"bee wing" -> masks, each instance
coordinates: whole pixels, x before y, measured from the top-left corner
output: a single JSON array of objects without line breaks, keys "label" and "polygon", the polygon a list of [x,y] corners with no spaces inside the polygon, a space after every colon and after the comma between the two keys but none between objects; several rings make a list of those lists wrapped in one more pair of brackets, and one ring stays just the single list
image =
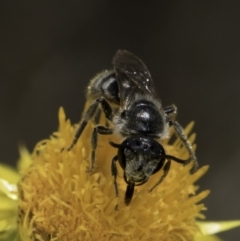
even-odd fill
[{"label": "bee wing", "polygon": [[125,50],[118,50],[116,54],[113,59],[113,63],[115,72],[119,87],[120,99],[120,103],[121,107],[127,107],[131,103],[131,99],[138,93],[143,94],[148,94],[152,96],[158,100],[155,90],[152,78],[146,66],[138,57],[131,53]]}]

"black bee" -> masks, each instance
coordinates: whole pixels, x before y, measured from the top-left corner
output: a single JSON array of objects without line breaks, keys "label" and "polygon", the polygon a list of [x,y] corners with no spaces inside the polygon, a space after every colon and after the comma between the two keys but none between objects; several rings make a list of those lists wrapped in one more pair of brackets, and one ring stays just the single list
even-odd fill
[{"label": "black bee", "polygon": [[[77,142],[89,120],[95,118],[100,108],[103,112],[108,120],[113,124],[111,129],[107,126],[96,125],[93,130],[91,141],[92,146],[90,172],[93,172],[95,161],[95,153],[97,145],[98,134],[107,135],[118,135],[122,137],[123,142],[119,144],[111,142],[109,144],[118,149],[118,154],[112,160],[111,172],[114,177],[114,184],[117,197],[118,195],[118,188],[116,180],[117,176],[117,171],[116,162],[117,160],[124,171],[124,179],[127,184],[125,196],[125,202],[127,206],[130,203],[134,192],[134,187],[146,183],[151,176],[163,168],[164,173],[159,180],[149,191],[152,191],[157,185],[161,183],[169,171],[172,160],[181,164],[186,164],[191,161],[195,162],[192,171],[193,172],[197,171],[198,165],[196,157],[191,145],[188,141],[182,127],[175,119],[177,113],[177,109],[175,105],[164,108],[156,93],[152,78],[145,64],[136,55],[124,50],[118,50],[113,59],[114,70],[108,71],[104,71],[97,75],[90,83],[87,94],[88,99],[92,100],[92,103],[85,113],[81,121],[72,143],[66,150],[70,150]],[[176,133],[187,149],[189,153],[189,159],[185,160],[166,154],[164,148],[158,141],[168,137],[170,125],[174,127]]]}]

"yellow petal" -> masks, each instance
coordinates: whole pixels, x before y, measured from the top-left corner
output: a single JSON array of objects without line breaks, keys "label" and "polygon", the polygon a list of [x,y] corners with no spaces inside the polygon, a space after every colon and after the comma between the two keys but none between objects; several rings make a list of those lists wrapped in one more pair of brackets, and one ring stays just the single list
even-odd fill
[{"label": "yellow petal", "polygon": [[19,181],[20,177],[13,169],[5,165],[0,164],[0,169],[0,222],[0,240],[3,241],[7,241],[9,240],[14,241],[18,241],[14,238],[16,238],[17,220],[17,187],[16,183]]},{"label": "yellow petal", "polygon": [[24,241],[26,240],[21,240],[17,232],[17,230],[10,230],[12,231],[2,232],[0,234],[0,240],[3,241]]},{"label": "yellow petal", "polygon": [[[17,203],[16,201],[9,198],[8,197],[1,194],[0,197],[1,202],[0,203],[0,232],[2,232],[16,229],[17,225]],[[2,239],[0,239],[0,240],[4,240]]]},{"label": "yellow petal", "polygon": [[8,198],[8,197],[3,195],[2,193],[0,196],[1,203],[0,201],[0,218],[3,211],[9,211],[13,210],[17,208],[17,202]]},{"label": "yellow petal", "polygon": [[16,222],[15,218],[13,221],[12,217],[7,217],[9,218],[5,218],[1,219],[0,217],[0,232],[4,232],[5,230],[5,232],[9,230],[16,229]]},{"label": "yellow petal", "polygon": [[225,221],[215,222],[211,221],[207,222],[198,222],[198,226],[199,226],[202,233],[204,235],[214,234],[231,229],[238,227],[240,227],[240,220],[235,220],[233,221]]},{"label": "yellow petal", "polygon": [[18,162],[17,167],[19,171],[25,170],[26,169],[31,165],[32,161],[31,155],[30,154],[27,149],[24,145],[20,145],[19,149],[20,155],[20,160]]},{"label": "yellow petal", "polygon": [[[15,184],[9,183],[8,181],[1,178],[0,179],[0,194],[3,194],[10,198],[10,199],[17,200],[17,185]],[[1,207],[1,203],[0,205]],[[2,200],[1,201],[2,203]]]},{"label": "yellow petal", "polygon": [[18,173],[12,168],[9,166],[2,164],[0,164],[0,178],[5,180],[9,182],[10,183],[15,184],[19,181],[20,177]]}]

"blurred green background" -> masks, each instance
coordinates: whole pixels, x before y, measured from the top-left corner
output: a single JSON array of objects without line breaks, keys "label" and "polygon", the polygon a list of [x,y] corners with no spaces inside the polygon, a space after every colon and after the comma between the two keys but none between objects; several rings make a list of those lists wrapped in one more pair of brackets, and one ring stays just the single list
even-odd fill
[{"label": "blurred green background", "polygon": [[[57,115],[59,106],[63,106],[68,116],[74,123],[79,121],[85,100],[84,91],[90,79],[101,70],[112,68],[111,61],[117,49],[126,49],[138,55],[147,65],[152,75],[160,97],[165,106],[174,103],[178,106],[178,120],[184,126],[191,120],[196,120],[197,144],[197,154],[200,165],[210,164],[210,171],[200,180],[201,189],[210,189],[212,192],[205,202],[208,208],[207,219],[212,220],[240,219],[240,112],[240,1],[234,1],[140,1],[112,1],[108,0],[98,1],[60,0],[56,1],[24,1],[0,1],[0,147],[0,161],[14,165],[18,158],[18,142],[24,142],[31,151],[36,142],[47,137],[57,129],[58,123]],[[240,239],[240,228],[221,235],[227,241]]]}]

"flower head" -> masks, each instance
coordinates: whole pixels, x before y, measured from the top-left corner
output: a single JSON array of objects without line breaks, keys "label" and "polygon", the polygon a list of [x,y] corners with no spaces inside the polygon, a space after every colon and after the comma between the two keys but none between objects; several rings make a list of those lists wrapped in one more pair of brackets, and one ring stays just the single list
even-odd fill
[{"label": "flower head", "polygon": [[[159,179],[163,173],[162,170],[152,176],[147,183],[135,189],[133,198],[129,206],[124,205],[124,196],[126,185],[123,179],[123,173],[119,165],[118,172],[119,197],[116,197],[111,170],[111,160],[117,151],[108,144],[112,137],[104,136],[99,136],[99,142],[96,157],[96,167],[93,174],[86,172],[89,166],[89,158],[91,150],[90,140],[93,124],[90,123],[73,149],[69,152],[60,150],[71,142],[76,126],[71,126],[70,121],[66,120],[62,107],[59,112],[59,130],[49,138],[38,143],[31,155],[22,148],[19,167],[21,171],[21,180],[18,185],[18,202],[16,193],[17,189],[16,183],[19,179],[19,175],[15,174],[17,179],[11,180],[6,176],[0,175],[0,181],[7,180],[8,184],[3,191],[4,183],[0,182],[1,195],[10,200],[12,213],[8,212],[8,218],[2,218],[5,222],[5,226],[0,226],[1,230],[16,230],[16,220],[18,216],[18,228],[22,241],[38,240],[42,241],[49,240],[53,241],[58,240],[64,241],[93,240],[146,240],[181,241],[206,240],[207,235],[212,233],[204,229],[204,224],[196,222],[196,219],[203,218],[202,212],[205,208],[201,201],[208,195],[209,191],[198,192],[198,187],[193,184],[207,171],[208,167],[203,167],[193,174],[189,174],[192,164],[184,166],[173,162],[167,178],[150,193],[148,191]],[[178,139],[173,144],[163,143],[166,152],[183,159],[187,159],[187,152]],[[192,122],[185,130],[187,136],[192,131]],[[194,143],[195,135],[189,136],[190,143]],[[6,209],[1,202],[0,208]],[[20,240],[17,234],[15,240]],[[118,210],[115,209],[118,203]],[[11,188],[15,188],[13,192]]]},{"label": "flower head", "polygon": [[[205,209],[203,204],[198,203],[208,195],[209,191],[204,191],[196,194],[197,187],[192,184],[206,172],[207,167],[200,168],[193,176],[189,174],[192,164],[184,166],[173,163],[170,171],[164,182],[150,193],[146,190],[155,184],[162,174],[162,171],[151,177],[148,183],[136,189],[132,202],[128,207],[124,203],[124,193],[126,185],[122,177],[122,172],[119,172],[118,182],[119,188],[119,198],[116,197],[111,170],[111,162],[116,150],[109,145],[109,137],[99,137],[99,145],[97,154],[96,167],[93,174],[87,173],[91,148],[90,139],[92,128],[91,123],[85,131],[74,148],[70,152],[65,151],[61,152],[62,148],[71,142],[74,130],[69,121],[65,121],[65,113],[60,108],[59,117],[60,124],[59,131],[53,134],[49,140],[45,140],[38,143],[32,155],[33,165],[25,171],[24,176],[19,185],[19,205],[20,223],[25,224],[21,226],[21,234],[42,240],[112,240],[192,240],[199,228],[196,223],[196,218],[203,218],[201,211]],[[172,145],[164,144],[166,149],[172,155],[179,156],[183,159],[187,157],[187,153],[178,140]],[[186,130],[188,134],[192,127],[191,123]],[[191,142],[195,137],[194,135],[190,137]],[[114,209],[118,203],[119,210]]]}]

